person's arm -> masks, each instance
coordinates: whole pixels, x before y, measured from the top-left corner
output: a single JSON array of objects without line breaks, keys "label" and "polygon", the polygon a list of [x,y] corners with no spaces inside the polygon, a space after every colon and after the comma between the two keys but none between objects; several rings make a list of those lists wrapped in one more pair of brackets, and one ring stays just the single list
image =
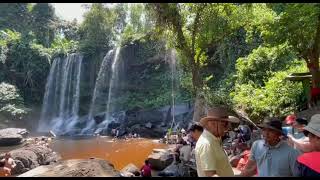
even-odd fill
[{"label": "person's arm", "polygon": [[242,170],[239,176],[248,177],[254,176],[256,173],[256,162],[253,160],[249,159],[248,162],[243,171]]},{"label": "person's arm", "polygon": [[14,160],[12,159],[11,158],[12,162],[12,168],[15,168],[16,166],[16,164]]},{"label": "person's arm", "polygon": [[213,170],[211,171],[204,171],[206,176],[209,177],[219,177],[216,172],[217,171]]},{"label": "person's arm", "polygon": [[303,152],[310,152],[312,151],[312,147],[308,139],[307,140],[303,140],[295,139],[294,137],[290,137],[293,143],[296,147],[298,149],[302,151]]},{"label": "person's arm", "polygon": [[251,151],[249,159],[245,167],[244,166],[244,170],[242,170],[239,176],[250,176],[250,177],[256,174],[256,169],[257,167],[256,160],[255,156],[256,158],[257,143],[258,145],[259,141],[255,141],[252,146],[251,149]]}]

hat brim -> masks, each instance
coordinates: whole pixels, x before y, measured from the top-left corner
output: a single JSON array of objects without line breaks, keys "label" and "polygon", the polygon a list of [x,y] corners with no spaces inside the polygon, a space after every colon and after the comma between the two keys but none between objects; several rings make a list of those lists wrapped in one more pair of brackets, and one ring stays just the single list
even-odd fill
[{"label": "hat brim", "polygon": [[228,121],[232,123],[240,123],[240,119],[236,117],[232,116],[228,116]]},{"label": "hat brim", "polygon": [[260,124],[256,126],[260,127],[258,128],[265,129],[263,128],[268,129],[274,130],[283,134],[282,130],[278,129],[266,124]]},{"label": "hat brim", "polygon": [[320,137],[320,132],[319,132],[315,130],[309,126],[307,126],[303,128],[304,130],[309,132],[319,137]]},{"label": "hat brim", "polygon": [[204,125],[204,123],[205,125],[207,121],[212,121],[213,120],[218,121],[222,121],[231,122],[233,121],[229,119],[229,117],[224,118],[213,116],[208,116],[200,119],[200,124]]}]

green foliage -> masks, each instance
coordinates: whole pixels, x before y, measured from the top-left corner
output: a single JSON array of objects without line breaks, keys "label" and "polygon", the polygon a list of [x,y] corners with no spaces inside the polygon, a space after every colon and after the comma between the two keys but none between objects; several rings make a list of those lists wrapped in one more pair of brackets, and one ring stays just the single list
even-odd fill
[{"label": "green foliage", "polygon": [[34,33],[38,43],[39,43],[45,47],[49,48],[54,39],[55,33],[55,27],[54,22],[56,21],[55,12],[55,11],[52,5],[48,3],[37,3],[32,7],[31,14],[33,18],[32,19],[32,29]]},{"label": "green foliage", "polygon": [[180,59],[183,69],[192,72],[192,82],[193,86],[192,90],[194,95],[206,84],[203,81],[203,72],[209,61],[209,50],[215,49],[229,37],[239,30],[244,22],[245,12],[246,7],[242,5],[229,4],[225,3],[213,4],[201,3],[175,4],[148,4],[147,7],[153,16],[157,21],[158,32],[165,34],[170,46],[176,48],[181,58]]},{"label": "green foliage", "polygon": [[7,29],[11,29],[15,31],[22,32],[27,32],[28,28],[31,24],[31,17],[28,8],[29,4],[27,3],[1,3],[0,10],[0,30]]},{"label": "green foliage", "polygon": [[238,59],[236,66],[237,67],[238,83],[242,84],[251,81],[258,85],[263,85],[265,80],[267,80],[272,74],[274,72],[284,69],[292,64],[292,62],[295,57],[292,51],[287,44],[283,44],[278,46],[272,47],[265,47],[261,46],[254,50],[253,50],[251,54],[246,57]]},{"label": "green foliage", "polygon": [[57,35],[60,36],[58,35],[62,34],[64,38],[70,41],[71,40],[78,41],[80,37],[78,32],[79,30],[79,26],[76,19],[75,19],[71,22],[63,20],[60,20],[56,23],[58,23],[56,26]]},{"label": "green foliage", "polygon": [[250,118],[255,121],[261,120],[263,117],[270,116],[280,116],[288,114],[293,112],[297,110],[300,103],[300,97],[304,95],[302,83],[292,82],[285,79],[287,75],[294,72],[297,73],[301,72],[305,72],[306,68],[304,63],[298,62],[297,61],[296,65],[287,70],[275,72],[265,81],[264,86],[260,86],[250,81],[244,84],[237,84],[235,88],[235,92],[231,93],[231,97],[232,95],[237,108],[241,109],[248,113]]},{"label": "green foliage", "polygon": [[91,55],[95,55],[107,52],[110,48],[111,43],[114,39],[113,26],[115,22],[115,18],[110,9],[105,7],[101,4],[93,4],[89,11],[84,14],[84,19],[83,23],[79,26],[79,32],[81,41],[79,43],[79,50],[85,54]]},{"label": "green foliage", "polygon": [[78,49],[78,41],[68,40],[67,38],[57,37],[56,37],[51,45],[50,49],[52,52],[51,51],[52,56],[64,56],[70,53],[73,53],[77,51]]},{"label": "green foliage", "polygon": [[9,120],[19,120],[23,118],[29,111],[29,109],[25,108],[23,104],[23,98],[20,96],[18,91],[15,86],[3,82],[1,83],[0,84],[0,113],[2,117],[4,117]]},{"label": "green foliage", "polygon": [[[154,25],[152,21],[148,15],[145,9],[146,9],[144,4],[138,4],[134,3],[129,5],[126,7],[128,14],[126,17],[128,20],[124,23],[122,24],[124,25],[120,40],[122,41],[120,43],[123,47],[123,45],[132,43],[135,41],[142,39],[151,34],[154,27]],[[121,15],[120,13],[116,11],[117,14]]]}]

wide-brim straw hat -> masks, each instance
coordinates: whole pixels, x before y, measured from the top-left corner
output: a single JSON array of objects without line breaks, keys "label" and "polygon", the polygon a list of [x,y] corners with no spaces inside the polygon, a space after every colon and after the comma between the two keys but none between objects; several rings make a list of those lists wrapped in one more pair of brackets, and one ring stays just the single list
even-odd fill
[{"label": "wide-brim straw hat", "polygon": [[241,122],[240,121],[238,118],[231,116],[228,115],[228,111],[224,108],[216,107],[217,108],[212,108],[207,111],[207,116],[202,118],[201,117],[200,123],[202,126],[206,124],[209,121],[215,120],[220,121],[225,121],[235,123]]},{"label": "wide-brim straw hat", "polygon": [[304,130],[309,132],[319,137],[320,137],[320,114],[316,114],[312,116],[310,121],[306,127],[304,127]]}]

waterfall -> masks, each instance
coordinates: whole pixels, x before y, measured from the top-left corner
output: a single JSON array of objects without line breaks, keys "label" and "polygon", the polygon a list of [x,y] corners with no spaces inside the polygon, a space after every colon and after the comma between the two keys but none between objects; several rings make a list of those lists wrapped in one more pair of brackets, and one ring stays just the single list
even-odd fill
[{"label": "waterfall", "polygon": [[78,117],[79,105],[80,89],[81,67],[83,56],[78,54],[72,54],[63,59],[59,58],[54,59],[47,80],[46,86],[41,115],[38,128],[38,131],[42,131],[45,132],[51,130],[59,132],[66,132],[73,128],[77,121]]},{"label": "waterfall", "polygon": [[[94,129],[99,128],[97,129],[107,126],[110,119],[110,113],[112,106],[112,100],[116,84],[118,81],[118,63],[120,48],[109,51],[104,58],[101,64],[97,79],[96,81],[92,99],[91,102],[88,118],[85,127],[81,132],[81,134],[93,133]],[[96,127],[96,124],[94,118],[95,113],[100,112],[105,110],[105,121]],[[107,90],[108,95],[107,96],[103,93]],[[103,105],[105,109],[98,108],[96,107],[102,107]],[[108,70],[111,69],[111,73],[110,70]]]},{"label": "waterfall", "polygon": [[118,57],[120,50],[120,48],[117,48],[114,56],[112,65],[111,70],[111,78],[109,82],[108,100],[107,103],[106,114],[106,118],[105,120],[109,121],[110,117],[110,105],[113,93],[113,87],[115,86],[115,82],[119,81],[118,80]]},{"label": "waterfall", "polygon": [[[171,129],[175,123],[175,101],[176,85],[176,55],[174,50],[171,50],[170,53],[170,60],[171,76],[171,92],[172,108],[171,112],[172,116],[172,120]],[[176,128],[175,126],[174,128]],[[177,124],[176,125],[177,127]]]},{"label": "waterfall", "polygon": [[103,88],[104,88],[105,82],[108,82],[108,74],[107,76],[108,68],[108,63],[113,59],[111,59],[113,55],[114,51],[115,50],[110,50],[106,55],[103,60],[101,64],[97,79],[96,80],[93,95],[91,102],[89,113],[89,117],[90,121],[93,117],[93,114],[95,110],[96,104],[96,99],[97,97],[101,97],[101,95],[100,95]]}]

